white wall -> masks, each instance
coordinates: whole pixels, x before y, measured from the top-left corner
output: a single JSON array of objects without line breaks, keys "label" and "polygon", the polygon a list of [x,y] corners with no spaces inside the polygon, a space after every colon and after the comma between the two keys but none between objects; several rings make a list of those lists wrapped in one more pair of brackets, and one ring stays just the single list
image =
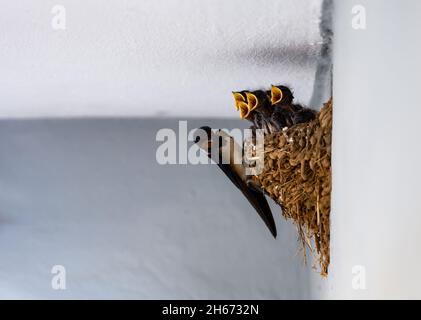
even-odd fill
[{"label": "white wall", "polygon": [[[158,165],[155,158],[156,148],[160,144],[154,140],[159,128],[178,128],[178,120],[136,119],[65,119],[67,120],[0,121],[0,173],[0,298],[51,299],[87,298],[150,299],[253,299],[310,298],[314,295],[310,277],[318,274],[304,266],[295,227],[280,216],[280,208],[272,203],[273,212],[278,230],[278,238],[274,239],[254,210],[220,170],[214,165]],[[217,127],[233,128],[243,124],[238,121],[200,119],[188,121],[191,129],[207,124]],[[63,265],[66,269],[66,290],[53,290],[51,268],[55,265]]]},{"label": "white wall", "polygon": [[[419,100],[421,77],[421,38],[418,33],[421,28],[421,2],[415,1],[346,0],[336,2],[334,60],[334,102],[332,219],[331,224],[331,264],[327,297],[335,298],[421,298],[421,276],[420,272],[421,258],[421,202],[420,191],[421,169],[421,153],[420,132],[421,106]],[[351,8],[356,4],[365,5],[367,16],[367,30],[354,30],[351,26]],[[366,290],[354,290],[352,268],[359,265],[365,267]]]},{"label": "white wall", "polygon": [[[0,15],[0,117],[107,116],[198,116],[237,117],[232,107],[231,90],[267,87],[272,83],[290,83],[301,101],[307,103],[311,100],[321,44],[319,29],[319,19],[322,0],[287,0],[279,1],[229,0],[142,0],[113,0],[109,1],[89,0],[38,1],[34,0],[2,0]],[[66,30],[53,30],[51,26],[51,10],[56,3],[66,7]],[[326,95],[313,103],[317,106]]]},{"label": "white wall", "polygon": [[[321,0],[254,1],[250,0],[172,0],[129,1],[69,0],[59,1],[67,8],[67,29],[63,31],[52,30],[50,12],[56,1],[2,0],[0,15],[0,118],[25,118],[0,121],[0,298],[310,298],[318,291],[319,279],[317,273],[303,266],[295,228],[280,217],[279,207],[274,206],[279,239],[274,240],[253,210],[221,172],[212,166],[180,166],[160,167],[155,160],[155,132],[162,127],[177,127],[176,118],[199,115],[202,120],[188,122],[191,128],[207,124],[217,127],[245,126],[245,123],[210,120],[210,117],[238,117],[232,105],[231,90],[267,86],[273,83],[285,82],[291,85],[300,101],[317,106],[329,95],[328,71],[320,54],[322,46],[319,29]],[[175,120],[149,119],[75,119],[26,121],[28,117],[58,117],[69,118],[75,116],[174,116]],[[51,266],[62,263],[67,269],[67,290],[58,292],[51,289]]]}]

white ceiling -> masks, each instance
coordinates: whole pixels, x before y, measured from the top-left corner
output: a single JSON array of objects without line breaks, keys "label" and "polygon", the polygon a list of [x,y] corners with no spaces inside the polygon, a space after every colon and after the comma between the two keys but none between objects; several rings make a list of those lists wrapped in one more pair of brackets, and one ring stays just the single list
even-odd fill
[{"label": "white ceiling", "polygon": [[210,116],[237,117],[232,105],[231,90],[268,86],[272,83],[286,83],[291,85],[302,102],[310,101],[320,47],[319,20],[321,0],[285,0],[281,1],[227,0],[155,0],[151,1],[117,0],[104,2],[99,0],[64,0],[60,2],[66,9],[66,30],[54,30],[51,26],[53,1],[2,1],[0,20],[0,117],[143,116]]}]

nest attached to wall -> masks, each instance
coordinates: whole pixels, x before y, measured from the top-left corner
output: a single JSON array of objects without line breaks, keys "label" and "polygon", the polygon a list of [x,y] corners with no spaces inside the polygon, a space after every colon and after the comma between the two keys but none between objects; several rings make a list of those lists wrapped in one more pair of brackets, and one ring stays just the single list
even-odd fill
[{"label": "nest attached to wall", "polygon": [[304,258],[306,258],[307,247],[317,257],[320,267],[320,272],[323,276],[327,276],[330,257],[330,219],[331,175],[331,145],[332,123],[332,103],[330,99],[322,108],[315,119],[309,122],[295,125],[282,131],[265,136],[265,159],[263,172],[253,178],[273,200],[281,206],[283,216],[287,219],[292,219],[298,230],[299,238],[303,245]]}]

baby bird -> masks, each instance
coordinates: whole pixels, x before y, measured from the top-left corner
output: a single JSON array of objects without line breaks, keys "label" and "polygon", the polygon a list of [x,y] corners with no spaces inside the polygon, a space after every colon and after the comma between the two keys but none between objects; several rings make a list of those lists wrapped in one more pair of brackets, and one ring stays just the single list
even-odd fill
[{"label": "baby bird", "polygon": [[298,104],[293,104],[294,97],[291,91],[288,87],[284,86],[272,86],[271,91],[271,102],[275,110],[272,115],[272,121],[276,126],[278,130],[280,130],[285,127],[289,127],[296,124],[308,122],[312,120],[316,117],[316,111],[308,108],[303,107]]},{"label": "baby bird", "polygon": [[272,105],[291,105],[293,101],[294,97],[293,94],[289,88],[281,85],[277,86],[272,85],[270,90],[271,102]]},{"label": "baby bird", "polygon": [[239,109],[239,104],[242,103],[246,103],[247,105],[246,91],[234,92],[234,91],[232,92],[234,99],[235,106],[238,112]]},{"label": "baby bird", "polygon": [[272,85],[270,91],[257,90],[255,91],[245,91],[233,92],[236,109],[240,112],[240,118],[245,119],[253,123],[252,129],[263,129],[265,134],[270,134],[280,131],[286,127],[290,127],[296,124],[308,122],[316,118],[317,111],[304,107],[299,104],[294,104],[294,95],[289,87],[282,85]]},{"label": "baby bird", "polygon": [[285,86],[271,86],[271,103],[274,110],[271,119],[276,127],[277,131],[281,130],[285,127],[291,127],[294,123],[293,117],[294,111],[291,105],[294,98],[293,94],[289,88]]},{"label": "baby bird", "polygon": [[270,99],[265,91],[259,90],[251,92],[246,92],[247,99],[249,112],[254,112],[254,124],[256,128],[264,129],[265,134],[269,134],[275,132],[276,128],[272,122],[271,117],[272,117],[273,109],[271,105]]}]

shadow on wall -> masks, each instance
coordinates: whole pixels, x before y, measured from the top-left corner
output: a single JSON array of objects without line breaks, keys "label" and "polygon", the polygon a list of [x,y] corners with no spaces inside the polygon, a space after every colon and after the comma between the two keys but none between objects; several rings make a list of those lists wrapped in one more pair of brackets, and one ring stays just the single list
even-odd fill
[{"label": "shadow on wall", "polygon": [[[316,272],[303,266],[295,227],[281,218],[279,206],[272,206],[278,229],[278,239],[274,240],[254,211],[215,165],[158,165],[155,156],[157,145],[155,137],[158,128],[178,128],[177,120],[134,119],[94,120],[78,120],[2,121],[0,128],[0,149],[8,151],[0,153],[2,168],[0,172],[0,221],[8,221],[0,229],[0,254],[2,258],[0,273],[0,298],[246,298],[251,299],[310,298],[312,294],[311,276]],[[62,291],[51,290],[51,268],[55,265],[65,265],[67,277],[67,289]],[[192,120],[187,123],[191,129],[204,125],[223,128],[244,127],[245,122],[217,120]]]},{"label": "shadow on wall", "polygon": [[308,106],[315,108],[320,108],[332,95],[332,49],[333,27],[333,12],[334,8],[333,4],[333,0],[323,0],[321,12],[321,17],[319,26],[322,39],[322,43],[320,55],[315,75],[315,79],[313,87],[313,93]]}]

